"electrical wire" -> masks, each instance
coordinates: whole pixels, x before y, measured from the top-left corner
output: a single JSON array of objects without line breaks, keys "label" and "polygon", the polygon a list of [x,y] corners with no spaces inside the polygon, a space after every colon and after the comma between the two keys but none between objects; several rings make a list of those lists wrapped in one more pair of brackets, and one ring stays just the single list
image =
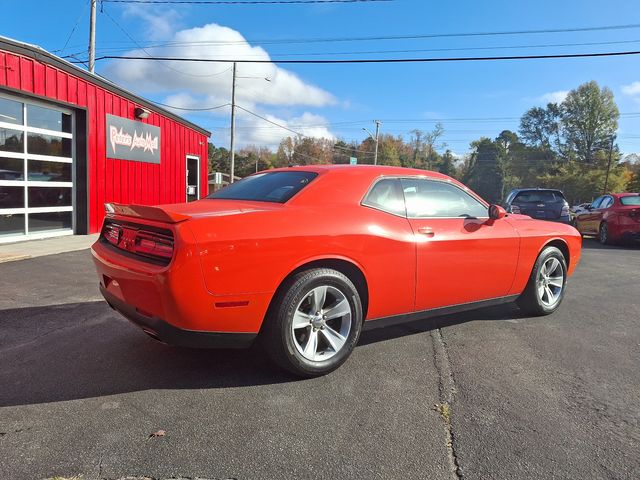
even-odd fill
[{"label": "electrical wire", "polygon": [[217,59],[170,57],[146,57],[130,55],[104,55],[96,58],[95,61],[108,60],[136,60],[190,62],[211,63],[252,63],[263,64],[267,63],[286,64],[363,64],[386,63],[423,63],[446,62],[468,62],[491,61],[520,60],[556,59],[579,58],[613,57],[639,55],[640,51],[617,51],[619,52],[579,53],[536,55],[492,56],[476,57],[438,57],[416,58],[385,58],[363,59],[306,59],[302,60],[280,59],[259,60],[239,59]]},{"label": "electrical wire", "polygon": [[[52,53],[64,51],[66,49],[69,42],[77,28],[80,22],[80,21],[86,12],[87,10],[88,5],[90,4],[90,0],[87,0],[84,7],[81,11],[81,12],[77,18],[75,23],[72,28],[68,36],[62,49],[54,50],[52,50]],[[86,52],[82,52],[80,53],[84,53]]]},{"label": "electrical wire", "polygon": [[235,0],[100,0],[104,3],[137,4],[171,4],[194,5],[285,5],[324,4],[375,3],[392,2],[397,0],[247,0],[243,1]]},{"label": "electrical wire", "polygon": [[305,135],[292,129],[271,120],[267,118],[249,110],[241,106],[236,104],[236,108],[238,108],[248,113],[269,123],[288,131],[293,133],[299,136],[305,137]]},{"label": "electrical wire", "polygon": [[[214,44],[224,45],[249,43],[272,44],[328,43],[337,42],[378,41],[385,41],[444,38],[504,36],[541,34],[558,33],[575,33],[599,31],[624,30],[640,28],[640,24],[622,24],[620,25],[610,25],[587,27],[545,29],[490,31],[461,32],[445,33],[433,33],[398,35],[373,36],[351,37],[333,37],[264,39],[245,39],[236,41],[222,42],[200,41],[202,42],[174,42],[174,44],[188,43],[193,44],[201,43],[210,45]],[[173,45],[170,41],[166,45]]]},{"label": "electrical wire", "polygon": [[[506,50],[536,48],[546,48],[582,46],[598,46],[640,43],[640,40],[625,40],[621,41],[595,42],[569,43],[543,44],[521,45],[509,45],[477,47],[437,48],[425,49],[407,49],[385,50],[352,51],[342,52],[310,52],[306,53],[294,52],[278,52],[277,56],[305,56],[344,55],[379,54],[404,53],[433,52],[470,51],[493,50]],[[183,47],[190,48],[196,45],[186,42],[179,45],[174,45],[162,44],[140,47],[145,49],[146,54],[148,49],[167,48],[167,47],[176,48]],[[132,50],[128,47],[120,47],[118,48],[106,48],[98,49],[99,52],[104,54]],[[252,56],[260,57],[264,56],[264,54],[257,54]],[[207,46],[204,44],[198,44],[198,46]]]},{"label": "electrical wire", "polygon": [[[161,65],[170,70],[185,76],[194,77],[211,77],[223,74],[231,70],[232,66],[222,71],[211,74],[195,74],[186,72],[172,67],[164,62],[161,62]],[[145,53],[149,56],[152,55],[143,47],[117,22],[106,10],[102,9],[101,12],[105,14],[125,35]]]},{"label": "electrical wire", "polygon": [[216,110],[230,105],[232,104],[228,103],[220,105],[213,107],[195,108],[191,108],[181,107],[170,105],[155,101],[153,101],[154,104],[178,110],[187,111],[211,111]]}]

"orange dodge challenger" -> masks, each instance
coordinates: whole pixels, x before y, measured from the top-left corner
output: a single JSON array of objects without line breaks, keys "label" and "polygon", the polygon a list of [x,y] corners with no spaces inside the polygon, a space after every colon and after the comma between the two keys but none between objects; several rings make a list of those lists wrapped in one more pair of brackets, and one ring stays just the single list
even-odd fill
[{"label": "orange dodge challenger", "polygon": [[574,227],[507,213],[499,206],[488,204],[458,181],[436,172],[381,166],[320,166],[277,169],[254,174],[196,202],[153,207],[109,204],[99,240],[91,247],[103,296],[111,306],[153,338],[172,345],[200,347],[226,347],[249,346],[258,337],[276,363],[300,376],[324,375],[341,365],[353,351],[363,328],[373,328],[515,300],[530,316],[554,313],[563,299],[567,280],[580,259],[581,237]]}]

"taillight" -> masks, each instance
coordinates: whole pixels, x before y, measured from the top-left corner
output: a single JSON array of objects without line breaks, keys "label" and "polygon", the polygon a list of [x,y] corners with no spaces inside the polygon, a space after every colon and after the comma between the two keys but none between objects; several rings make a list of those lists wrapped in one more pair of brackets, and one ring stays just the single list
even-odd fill
[{"label": "taillight", "polygon": [[120,240],[122,233],[122,229],[118,225],[112,224],[105,224],[103,231],[103,235],[106,240],[113,245],[117,246]]},{"label": "taillight", "polygon": [[131,224],[125,222],[119,223],[113,223],[109,220],[107,220],[102,230],[101,239],[122,251],[142,257],[150,261],[164,265],[168,265],[173,256],[174,250],[174,241],[172,233],[168,230],[157,231],[149,229],[144,229],[144,226]]},{"label": "taillight", "polygon": [[152,232],[144,231],[138,231],[136,234],[134,244],[134,252],[141,255],[163,259],[171,259],[173,255],[174,245],[173,239],[163,235]]},{"label": "taillight", "polygon": [[521,212],[520,207],[516,205],[511,205],[510,208],[510,213],[516,214],[520,214]]}]

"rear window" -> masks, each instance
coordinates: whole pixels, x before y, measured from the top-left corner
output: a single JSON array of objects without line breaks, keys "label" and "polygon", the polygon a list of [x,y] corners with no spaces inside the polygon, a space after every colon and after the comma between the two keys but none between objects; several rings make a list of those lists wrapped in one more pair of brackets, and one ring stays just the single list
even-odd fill
[{"label": "rear window", "polygon": [[210,199],[224,199],[258,201],[280,203],[285,203],[301,190],[317,176],[316,172],[294,171],[282,171],[278,172],[267,172],[249,176],[222,189],[207,196]]},{"label": "rear window", "polygon": [[635,195],[637,196],[628,196],[620,197],[620,201],[622,205],[629,206],[640,206],[640,195]]},{"label": "rear window", "polygon": [[518,194],[514,200],[515,201],[525,203],[532,203],[551,202],[564,201],[564,197],[561,192],[557,191],[523,191]]}]

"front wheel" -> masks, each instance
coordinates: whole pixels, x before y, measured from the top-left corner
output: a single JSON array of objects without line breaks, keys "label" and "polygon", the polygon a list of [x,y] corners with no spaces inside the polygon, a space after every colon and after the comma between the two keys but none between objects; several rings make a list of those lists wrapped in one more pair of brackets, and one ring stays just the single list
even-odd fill
[{"label": "front wheel", "polygon": [[543,249],[535,263],[526,288],[517,300],[519,306],[526,314],[534,316],[548,315],[554,312],[560,305],[564,296],[567,277],[567,271],[566,260],[562,252],[557,247],[549,246]]},{"label": "front wheel", "polygon": [[298,273],[284,283],[275,298],[265,321],[265,328],[262,334],[262,342],[269,355],[278,365],[299,376],[309,377],[327,374],[344,363],[353,350],[359,338],[362,324],[362,309],[360,297],[356,288],[349,278],[336,270],[324,268],[318,268]]}]

